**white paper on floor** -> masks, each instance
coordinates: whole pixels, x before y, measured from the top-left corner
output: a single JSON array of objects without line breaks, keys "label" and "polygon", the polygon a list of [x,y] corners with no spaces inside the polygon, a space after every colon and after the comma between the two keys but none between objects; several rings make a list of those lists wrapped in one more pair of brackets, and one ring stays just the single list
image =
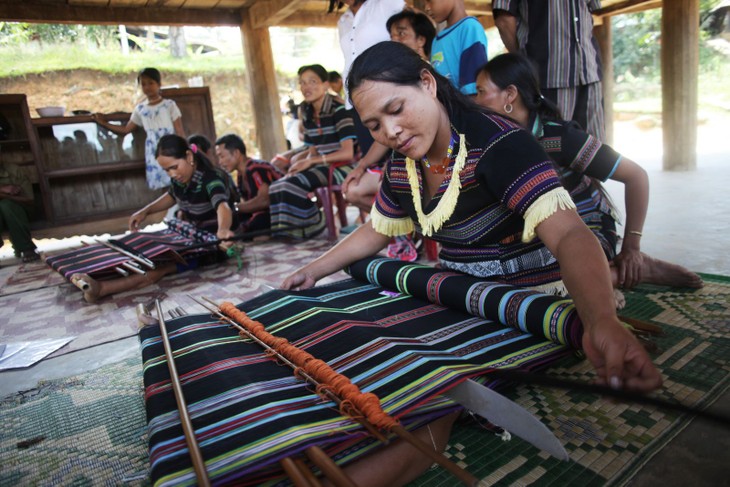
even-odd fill
[{"label": "white paper on floor", "polygon": [[65,345],[77,337],[74,336],[57,339],[49,339],[26,342],[17,342],[7,343],[5,348],[0,356],[0,370],[4,370],[29,367],[40,361],[47,356]]}]

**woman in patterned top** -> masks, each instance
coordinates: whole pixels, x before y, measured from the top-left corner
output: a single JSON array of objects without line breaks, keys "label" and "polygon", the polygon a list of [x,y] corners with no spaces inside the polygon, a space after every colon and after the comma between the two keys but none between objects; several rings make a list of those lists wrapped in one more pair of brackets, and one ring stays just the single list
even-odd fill
[{"label": "woman in patterned top", "polygon": [[[564,121],[555,105],[541,95],[536,69],[528,58],[518,54],[504,54],[493,58],[478,73],[476,102],[485,107],[512,118],[527,130],[531,130],[553,161],[564,185],[577,205],[580,216],[597,237],[611,265],[611,276],[614,287],[630,289],[641,282],[656,284],[699,288],[703,286],[701,278],[683,267],[653,258],[640,251],[640,241],[648,206],[649,185],[647,173],[639,165],[618,153],[581,129],[577,123]],[[621,250],[617,255],[616,211],[600,183],[610,178],[625,184],[625,204],[627,216]]]},{"label": "woman in patterned top", "polygon": [[[273,161],[280,169],[288,170],[286,177],[272,183],[269,192],[272,235],[306,238],[318,235],[325,227],[325,221],[318,206],[307,196],[311,191],[320,187],[327,186],[331,164],[346,161],[353,161],[355,134],[351,115],[342,103],[328,93],[328,72],[320,65],[307,65],[298,70],[300,87],[305,101],[300,105],[299,114],[304,130],[304,147],[288,161],[286,155],[277,157],[285,160],[286,164]],[[340,185],[352,169],[350,163],[332,169],[333,183]],[[282,229],[291,225],[298,226],[302,229],[286,231]]]},{"label": "woman in patterned top", "polygon": [[[214,167],[204,154],[193,143],[190,147],[185,139],[173,134],[167,134],[160,139],[156,152],[158,162],[171,178],[172,183],[168,191],[154,201],[132,215],[129,220],[129,231],[136,232],[148,215],[169,209],[177,203],[186,220],[195,225],[198,229],[215,234],[218,239],[227,239],[234,236],[233,230],[238,227],[238,219],[232,208],[238,201],[238,195],[228,174]],[[105,281],[97,281],[84,274],[73,274],[69,280],[84,291],[84,297],[87,302],[94,302],[104,296],[146,286],[155,283],[164,276],[177,270],[176,263],[165,263],[144,274],[133,274],[127,277]],[[231,246],[230,242],[218,244],[222,250]],[[190,267],[197,267],[197,263],[190,263]]]},{"label": "woman in patterned top", "polygon": [[174,133],[184,137],[181,113],[176,103],[172,100],[165,99],[160,95],[161,83],[161,74],[156,68],[145,68],[139,74],[137,80],[147,100],[138,104],[135,108],[128,123],[124,126],[115,125],[108,122],[102,114],[94,114],[93,118],[99,124],[117,134],[125,135],[142,126],[146,133],[145,147],[146,175],[148,185],[152,190],[167,187],[170,183],[170,179],[166,173],[156,161],[155,152],[158,143],[162,136]]},{"label": "woman in patterned top", "polygon": [[583,346],[602,383],[644,391],[659,387],[662,379],[641,345],[621,324],[616,316],[608,264],[596,239],[581,220],[567,191],[563,187],[548,157],[533,137],[513,122],[484,110],[462,95],[407,46],[385,41],[367,50],[355,62],[347,82],[355,106],[375,139],[393,150],[370,220],[324,255],[285,279],[283,289],[310,288],[320,279],[361,258],[375,254],[387,244],[391,236],[416,230],[442,243],[441,266],[506,283],[556,289],[564,285],[574,301],[584,324]]}]

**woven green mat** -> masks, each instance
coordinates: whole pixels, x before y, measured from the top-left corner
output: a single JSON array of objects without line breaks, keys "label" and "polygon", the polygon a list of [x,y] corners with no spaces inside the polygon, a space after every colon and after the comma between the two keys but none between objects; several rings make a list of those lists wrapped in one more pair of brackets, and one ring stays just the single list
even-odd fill
[{"label": "woven green mat", "polygon": [[[39,384],[36,389],[0,400],[0,466],[0,486],[35,485],[146,485],[148,464],[145,415],[142,397],[142,374],[140,358],[133,358],[80,376]],[[489,485],[622,485],[689,422],[689,418],[650,407],[615,403],[590,394],[525,386],[519,386],[505,394],[538,416],[561,440],[570,454],[571,462],[559,462],[517,438],[505,442],[491,432],[473,425],[457,424],[447,450],[449,456]],[[730,386],[730,278],[704,275],[706,287],[697,291],[682,291],[650,286],[628,293],[625,315],[661,324],[666,336],[654,339],[660,349],[653,358],[664,374],[665,386],[658,396],[692,405],[703,406],[710,404]],[[550,368],[550,374],[567,379],[591,381],[594,373],[586,362],[568,358]],[[420,486],[453,486],[455,479],[440,469],[432,469],[413,484]]]}]

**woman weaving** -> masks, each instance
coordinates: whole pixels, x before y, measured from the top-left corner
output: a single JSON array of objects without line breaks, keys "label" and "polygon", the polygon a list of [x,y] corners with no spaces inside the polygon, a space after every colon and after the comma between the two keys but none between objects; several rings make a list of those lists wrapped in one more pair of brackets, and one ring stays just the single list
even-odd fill
[{"label": "woman weaving", "polygon": [[386,41],[368,50],[356,61],[347,82],[353,102],[375,139],[394,150],[375,204],[371,220],[323,256],[293,273],[281,286],[286,289],[312,287],[317,280],[382,249],[392,236],[417,229],[444,245],[440,256],[443,267],[514,285],[568,291],[575,302],[585,325],[584,347],[602,382],[612,386],[649,391],[659,386],[662,380],[639,343],[621,326],[615,314],[609,269],[599,243],[581,220],[541,146],[517,124],[480,108],[451,88],[447,80],[434,73],[432,68],[406,47]]},{"label": "woman weaving", "polygon": [[[214,234],[219,239],[228,239],[234,235],[233,231],[238,225],[237,218],[231,208],[239,199],[229,175],[214,167],[202,152],[193,144],[189,146],[185,139],[177,135],[169,134],[161,138],[156,149],[157,161],[171,179],[172,183],[167,192],[131,216],[129,220],[129,230],[135,233],[148,215],[169,209],[177,203],[186,220],[193,224],[197,229]],[[156,282],[164,276],[177,271],[177,264],[168,262],[159,265],[145,274],[135,274],[117,279],[96,281],[86,274],[80,273],[71,276],[70,280],[84,291],[84,297],[87,302],[93,302],[104,296],[146,286]],[[188,266],[198,265],[196,261]]]},{"label": "woman weaving", "polygon": [[[661,377],[641,345],[617,320],[608,264],[598,242],[579,217],[569,194],[562,186],[548,157],[534,138],[514,123],[478,106],[455,89],[407,46],[385,41],[365,51],[353,65],[347,81],[353,103],[375,140],[393,149],[370,220],[328,252],[295,272],[282,283],[284,289],[311,288],[319,279],[384,248],[393,236],[417,230],[443,244],[440,258],[442,267],[509,284],[555,291],[568,290],[584,323],[583,349],[598,373],[598,381],[616,388],[650,391],[661,386]],[[447,417],[432,424],[440,441],[454,417]]]}]

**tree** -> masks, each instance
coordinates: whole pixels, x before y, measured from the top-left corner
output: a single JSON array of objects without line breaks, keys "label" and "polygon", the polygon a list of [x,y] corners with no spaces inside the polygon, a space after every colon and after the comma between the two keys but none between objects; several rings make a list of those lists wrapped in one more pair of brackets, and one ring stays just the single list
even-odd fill
[{"label": "tree", "polygon": [[187,47],[184,35],[183,27],[170,26],[169,31],[170,48],[171,56],[174,58],[182,58],[187,56]]}]

